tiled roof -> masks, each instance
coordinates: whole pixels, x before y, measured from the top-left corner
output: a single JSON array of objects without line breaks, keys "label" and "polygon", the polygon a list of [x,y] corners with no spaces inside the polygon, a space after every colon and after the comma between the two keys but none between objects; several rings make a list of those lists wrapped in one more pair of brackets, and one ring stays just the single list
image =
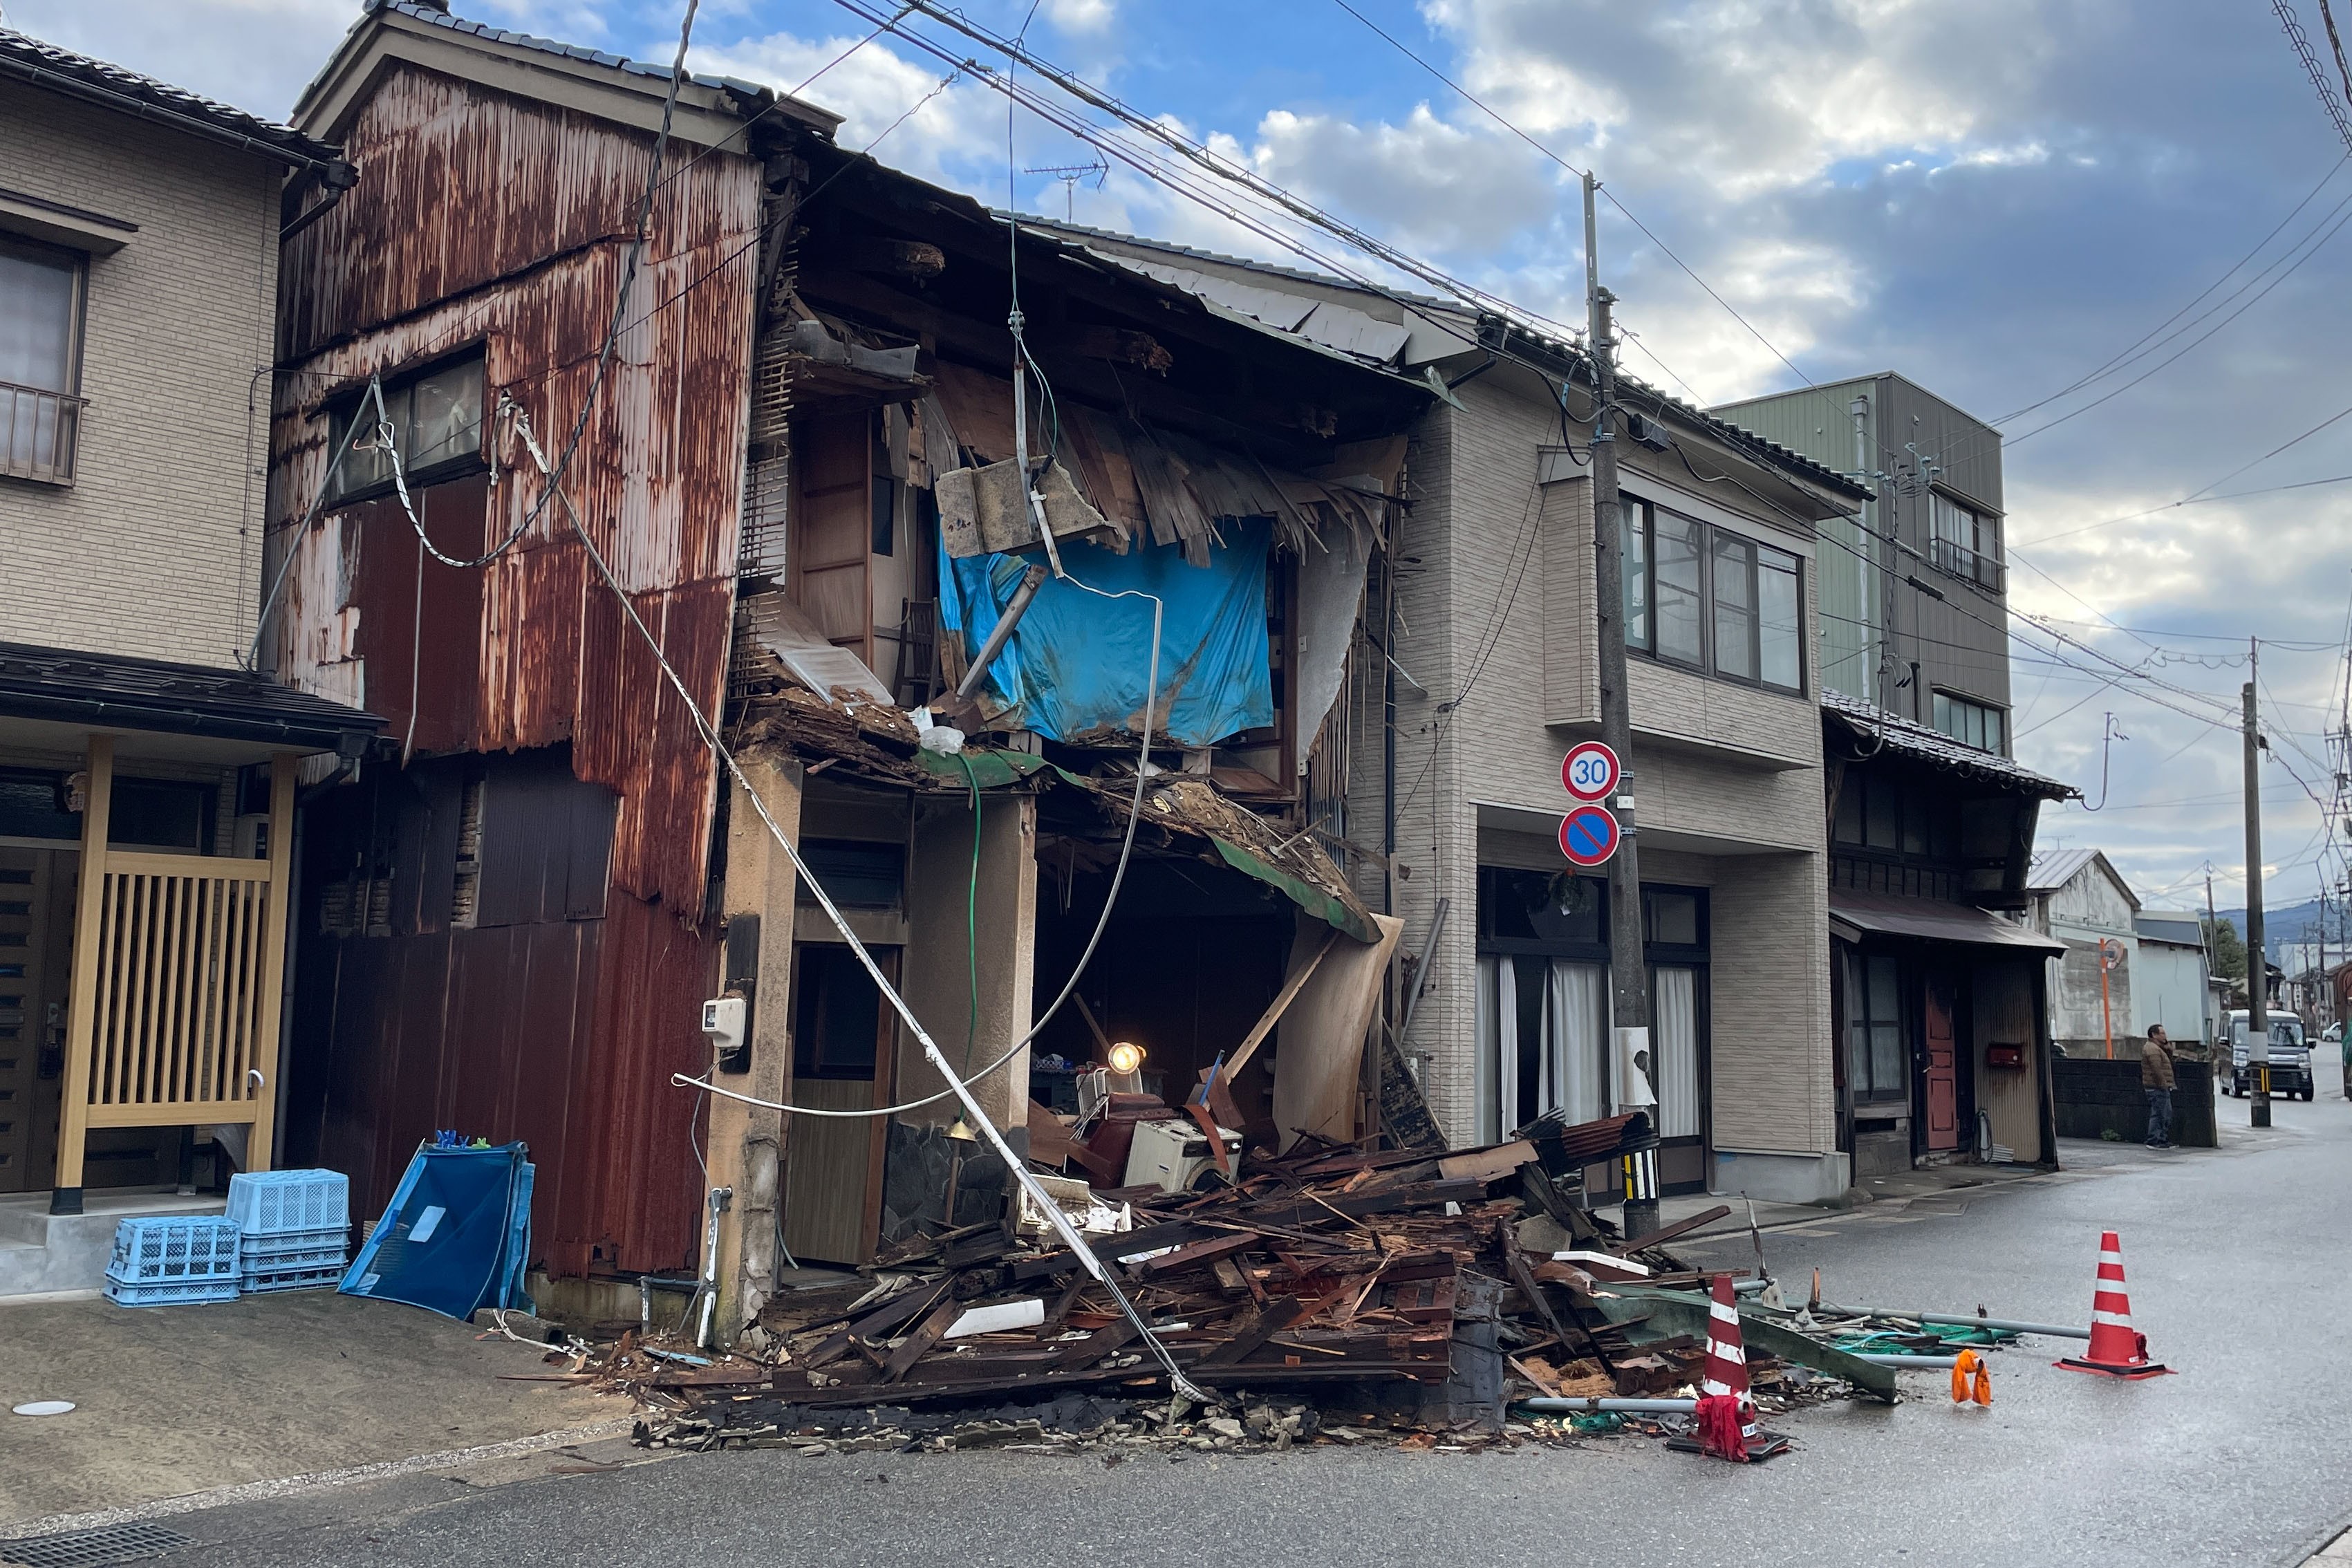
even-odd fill
[{"label": "tiled roof", "polygon": [[194,122],[213,132],[249,140],[259,153],[286,154],[299,164],[337,159],[337,150],[288,127],[112,64],[69,51],[15,30],[0,27],[0,74],[104,102],[109,107],[163,122],[174,120]]},{"label": "tiled roof", "polygon": [[[421,23],[477,37],[488,41],[580,61],[628,74],[667,82],[671,77],[670,68],[638,62],[606,51],[556,41],[452,16],[444,8],[413,0],[368,0],[367,13],[394,12]],[[688,71],[687,81],[726,87],[751,97],[770,93],[774,89],[736,79],[718,76],[698,77]]]},{"label": "tiled roof", "polygon": [[212,736],[329,749],[345,733],[372,734],[383,726],[380,718],[244,671],[0,642],[0,714],[157,731]]},{"label": "tiled roof", "polygon": [[[1619,369],[1619,386],[1637,393],[1644,400],[1723,438],[1748,455],[1798,475],[1819,487],[1848,499],[1869,500],[1873,493],[1822,464],[1674,396]],[[1177,257],[1237,268],[1262,275],[1288,278],[1361,292],[1372,292],[1353,280],[1246,258],[1230,256],[1160,240],[1024,215],[1021,221],[1024,228],[1088,237],[1129,244]],[[1490,321],[1507,325],[1511,333],[1539,343],[1553,355],[1573,360],[1585,358],[1581,346],[1556,339],[1519,319],[1504,320],[1486,312],[1472,312],[1460,301],[1382,286],[1380,294],[1465,318],[1464,325],[1475,333]]]},{"label": "tiled roof", "polygon": [[1820,694],[1823,711],[1843,725],[1864,749],[1883,741],[1886,751],[2013,792],[2051,799],[2078,798],[2081,791],[2037,773],[2008,758],[1967,745],[1936,730],[1826,688]]}]

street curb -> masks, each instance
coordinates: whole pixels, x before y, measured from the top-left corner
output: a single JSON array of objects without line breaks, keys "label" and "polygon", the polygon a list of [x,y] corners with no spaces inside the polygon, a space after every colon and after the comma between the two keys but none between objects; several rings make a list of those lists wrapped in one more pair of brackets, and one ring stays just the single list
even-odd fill
[{"label": "street curb", "polygon": [[67,1531],[98,1529],[257,1501],[278,1500],[314,1490],[335,1489],[398,1476],[526,1455],[625,1435],[632,1429],[635,1417],[633,1414],[583,1426],[458,1449],[231,1485],[123,1508],[53,1515],[0,1526],[0,1547],[28,1538]]}]

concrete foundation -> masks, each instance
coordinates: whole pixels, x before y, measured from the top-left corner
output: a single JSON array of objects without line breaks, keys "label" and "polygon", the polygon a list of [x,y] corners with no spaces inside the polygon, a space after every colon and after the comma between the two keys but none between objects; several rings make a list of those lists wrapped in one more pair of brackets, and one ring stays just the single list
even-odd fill
[{"label": "concrete foundation", "polygon": [[178,1195],[171,1188],[94,1189],[86,1192],[84,1214],[58,1217],[48,1215],[49,1194],[44,1192],[0,1197],[0,1299],[65,1294],[95,1294],[102,1289],[118,1225],[125,1217],[153,1215],[203,1215],[222,1214],[226,1200],[215,1194]]},{"label": "concrete foundation", "polygon": [[1852,1184],[1851,1159],[1844,1152],[1717,1151],[1715,1154],[1715,1170],[1709,1191],[1716,1194],[1743,1194],[1759,1200],[1803,1204],[1832,1202],[1842,1197]]}]

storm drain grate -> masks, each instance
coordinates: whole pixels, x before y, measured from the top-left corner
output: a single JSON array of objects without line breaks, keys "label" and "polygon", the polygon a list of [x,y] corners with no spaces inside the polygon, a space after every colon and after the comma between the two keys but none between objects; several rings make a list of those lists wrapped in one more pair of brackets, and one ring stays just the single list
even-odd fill
[{"label": "storm drain grate", "polygon": [[152,1523],[136,1523],[11,1540],[0,1540],[0,1563],[12,1568],[98,1568],[158,1557],[180,1548],[195,1544],[193,1539]]}]

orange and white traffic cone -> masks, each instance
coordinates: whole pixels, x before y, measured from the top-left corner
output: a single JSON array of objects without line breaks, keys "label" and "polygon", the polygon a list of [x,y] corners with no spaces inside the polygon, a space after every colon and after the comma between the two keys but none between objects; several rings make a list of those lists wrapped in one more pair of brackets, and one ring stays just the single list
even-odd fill
[{"label": "orange and white traffic cone", "polygon": [[1708,1342],[1699,1392],[1698,1441],[1676,1440],[1669,1446],[1689,1448],[1737,1462],[1765,1458],[1786,1450],[1789,1441],[1778,1434],[1761,1431],[1756,1424],[1735,1293],[1728,1275],[1715,1276],[1709,1310]]},{"label": "orange and white traffic cone", "polygon": [[2082,1358],[2063,1358],[2053,1364],[2064,1368],[2126,1379],[2137,1379],[2166,1374],[2170,1369],[2149,1360],[2147,1339],[2133,1328],[2117,1232],[2102,1233],[2088,1351]]}]

